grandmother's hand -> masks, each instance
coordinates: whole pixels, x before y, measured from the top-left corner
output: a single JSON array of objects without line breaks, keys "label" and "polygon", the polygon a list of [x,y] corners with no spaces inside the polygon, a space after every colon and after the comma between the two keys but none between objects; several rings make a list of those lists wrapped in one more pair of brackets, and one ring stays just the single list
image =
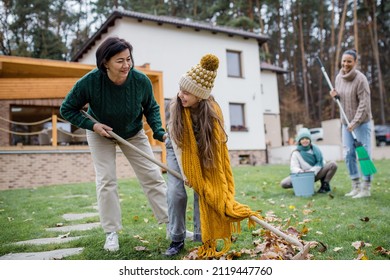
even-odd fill
[{"label": "grandmother's hand", "polygon": [[104,124],[99,123],[95,123],[93,127],[94,132],[104,137],[112,138],[107,131],[110,131],[114,130],[110,127]]}]

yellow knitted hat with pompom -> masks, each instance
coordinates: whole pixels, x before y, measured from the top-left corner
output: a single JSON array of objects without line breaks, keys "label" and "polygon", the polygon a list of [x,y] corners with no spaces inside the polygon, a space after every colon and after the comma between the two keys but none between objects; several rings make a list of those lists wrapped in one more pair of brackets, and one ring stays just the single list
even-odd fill
[{"label": "yellow knitted hat with pompom", "polygon": [[211,93],[211,91],[214,85],[214,81],[216,77],[219,64],[219,58],[212,54],[205,54],[202,58],[199,64],[194,66],[185,74],[181,78],[179,82],[180,89],[188,92],[202,99],[208,99]]}]

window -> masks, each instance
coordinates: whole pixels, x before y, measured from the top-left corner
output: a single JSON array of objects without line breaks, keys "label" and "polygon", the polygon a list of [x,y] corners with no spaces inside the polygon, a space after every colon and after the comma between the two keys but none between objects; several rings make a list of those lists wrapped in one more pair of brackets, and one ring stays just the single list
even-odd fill
[{"label": "window", "polygon": [[227,54],[227,63],[228,77],[237,77],[241,78],[242,76],[241,56],[241,53],[237,51],[229,51],[228,49]]},{"label": "window", "polygon": [[229,106],[230,119],[231,131],[248,131],[248,130],[245,125],[245,119],[244,104],[234,103],[230,103]]},{"label": "window", "polygon": [[82,145],[87,144],[87,142],[84,129],[79,129],[61,118],[59,111],[59,107],[52,106],[16,105],[10,105],[11,112],[10,117],[10,145],[52,145],[52,128],[53,130],[52,118],[53,114],[57,116],[56,129],[57,127],[57,144],[62,145]]}]

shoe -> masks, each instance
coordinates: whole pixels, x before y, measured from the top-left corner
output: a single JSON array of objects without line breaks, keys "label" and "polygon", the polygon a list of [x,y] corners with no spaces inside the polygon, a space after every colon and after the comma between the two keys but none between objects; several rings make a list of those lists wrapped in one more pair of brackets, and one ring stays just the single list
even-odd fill
[{"label": "shoe", "polygon": [[370,197],[370,191],[368,190],[361,190],[359,193],[352,197],[353,198],[357,198]]},{"label": "shoe", "polygon": [[330,186],[328,182],[322,182],[321,185],[320,190],[319,188],[318,193],[327,193],[331,191]]},{"label": "shoe", "polygon": [[165,252],[164,255],[167,256],[173,256],[178,254],[184,247],[184,241],[180,241],[182,242],[172,242],[169,247]]},{"label": "shoe", "polygon": [[344,195],[347,196],[352,196],[352,197],[357,195],[360,191],[360,189],[359,188],[355,188],[353,189],[348,193]]},{"label": "shoe", "polygon": [[106,237],[106,241],[104,247],[105,250],[113,252],[119,250],[119,246],[118,235],[116,232],[110,232],[112,233],[107,233]]}]

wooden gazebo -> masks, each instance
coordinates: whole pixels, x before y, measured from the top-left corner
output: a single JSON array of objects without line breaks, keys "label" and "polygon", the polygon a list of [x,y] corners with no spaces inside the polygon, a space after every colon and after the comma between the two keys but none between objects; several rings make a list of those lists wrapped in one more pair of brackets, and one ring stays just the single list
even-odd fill
[{"label": "wooden gazebo", "polygon": [[[42,59],[8,56],[0,56],[0,116],[2,121],[0,121],[0,136],[1,134],[0,147],[11,146],[10,141],[5,139],[10,139],[9,135],[12,130],[4,120],[11,121],[11,105],[27,105],[32,107],[47,105],[59,107],[63,99],[77,80],[97,66],[70,62]],[[146,74],[152,82],[156,100],[160,105],[163,125],[165,121],[164,104],[164,100],[162,84],[162,72],[150,70],[149,64],[137,68]],[[53,123],[53,138],[52,145],[57,146],[57,138],[55,126],[56,120],[54,116]],[[148,135],[152,146],[161,145],[151,137],[153,133],[149,132]],[[21,121],[26,121],[31,120],[31,109],[29,115],[19,116]],[[36,117],[41,113],[39,107],[32,113]],[[145,131],[148,131],[148,127],[145,127]]]}]

